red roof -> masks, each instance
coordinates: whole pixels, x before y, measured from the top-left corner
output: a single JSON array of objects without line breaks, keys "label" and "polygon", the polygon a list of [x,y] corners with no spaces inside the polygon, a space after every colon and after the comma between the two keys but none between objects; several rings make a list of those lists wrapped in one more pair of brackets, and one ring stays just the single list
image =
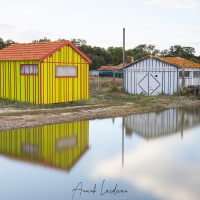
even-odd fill
[{"label": "red roof", "polygon": [[38,43],[18,44],[13,44],[6,47],[0,51],[0,61],[17,60],[39,60],[40,62],[44,61],[44,59],[48,57],[65,46],[70,46],[78,53],[90,63],[92,63],[92,61],[83,53],[72,43],[70,41],[66,41],[62,42],[58,41],[60,42],[46,42]]}]

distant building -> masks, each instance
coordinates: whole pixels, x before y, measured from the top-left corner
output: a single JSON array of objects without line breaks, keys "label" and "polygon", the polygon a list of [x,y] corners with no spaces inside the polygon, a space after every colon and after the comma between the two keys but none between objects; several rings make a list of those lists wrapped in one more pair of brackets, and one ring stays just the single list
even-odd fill
[{"label": "distant building", "polygon": [[97,70],[90,70],[89,73],[90,76],[99,76],[99,71]]},{"label": "distant building", "polygon": [[161,93],[168,94],[173,94],[178,91],[181,86],[183,81],[182,72],[184,69],[184,75],[185,87],[192,85],[200,85],[200,63],[196,63],[192,61],[183,58],[177,57],[163,57],[151,56],[147,56],[140,59],[125,67],[125,73],[124,77],[125,81],[125,90],[129,93],[134,94],[138,94],[142,93],[148,95],[157,95]]},{"label": "distant building", "polygon": [[122,71],[122,67],[116,66],[102,66],[98,69],[99,73],[99,77],[113,77],[113,72],[117,70]]},{"label": "distant building", "polygon": [[[123,63],[119,64],[121,65],[113,66],[102,66],[98,69],[99,73],[99,76],[102,77],[113,77],[113,73],[115,73],[115,77],[119,78],[123,78]],[[134,60],[134,58],[130,56],[129,55],[126,59],[125,66],[126,66],[133,62]]]}]

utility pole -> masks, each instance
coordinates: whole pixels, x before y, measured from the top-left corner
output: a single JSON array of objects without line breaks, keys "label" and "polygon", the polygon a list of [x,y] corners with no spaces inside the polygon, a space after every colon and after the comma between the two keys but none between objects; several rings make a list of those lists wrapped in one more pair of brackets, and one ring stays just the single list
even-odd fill
[{"label": "utility pole", "polygon": [[124,71],[125,63],[125,28],[123,28],[123,89],[125,86],[125,81],[124,83],[125,79]]},{"label": "utility pole", "polygon": [[182,64],[182,89],[186,88],[185,87],[185,75],[184,62]]}]

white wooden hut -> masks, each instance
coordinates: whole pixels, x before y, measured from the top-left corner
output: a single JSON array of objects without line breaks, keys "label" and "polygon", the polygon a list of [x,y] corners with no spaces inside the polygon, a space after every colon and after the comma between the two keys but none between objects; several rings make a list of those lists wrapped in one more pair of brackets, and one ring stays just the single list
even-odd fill
[{"label": "white wooden hut", "polygon": [[142,58],[125,67],[124,72],[124,85],[125,89],[128,93],[135,94],[140,94],[142,93],[148,95],[157,95],[161,93],[168,94],[173,94],[178,91],[182,84],[183,79],[182,76],[182,72],[184,69],[185,81],[185,87],[192,85],[200,85],[200,64],[183,58],[177,57],[166,57],[148,56],[143,58]]}]

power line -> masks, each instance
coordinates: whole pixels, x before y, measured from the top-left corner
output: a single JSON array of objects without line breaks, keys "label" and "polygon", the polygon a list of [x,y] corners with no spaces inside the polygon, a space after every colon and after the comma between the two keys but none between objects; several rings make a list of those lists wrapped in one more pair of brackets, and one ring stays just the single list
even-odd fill
[{"label": "power line", "polygon": [[108,1],[109,3],[118,21],[121,25],[123,28],[123,24],[122,21],[114,7],[111,1],[109,0]]}]

